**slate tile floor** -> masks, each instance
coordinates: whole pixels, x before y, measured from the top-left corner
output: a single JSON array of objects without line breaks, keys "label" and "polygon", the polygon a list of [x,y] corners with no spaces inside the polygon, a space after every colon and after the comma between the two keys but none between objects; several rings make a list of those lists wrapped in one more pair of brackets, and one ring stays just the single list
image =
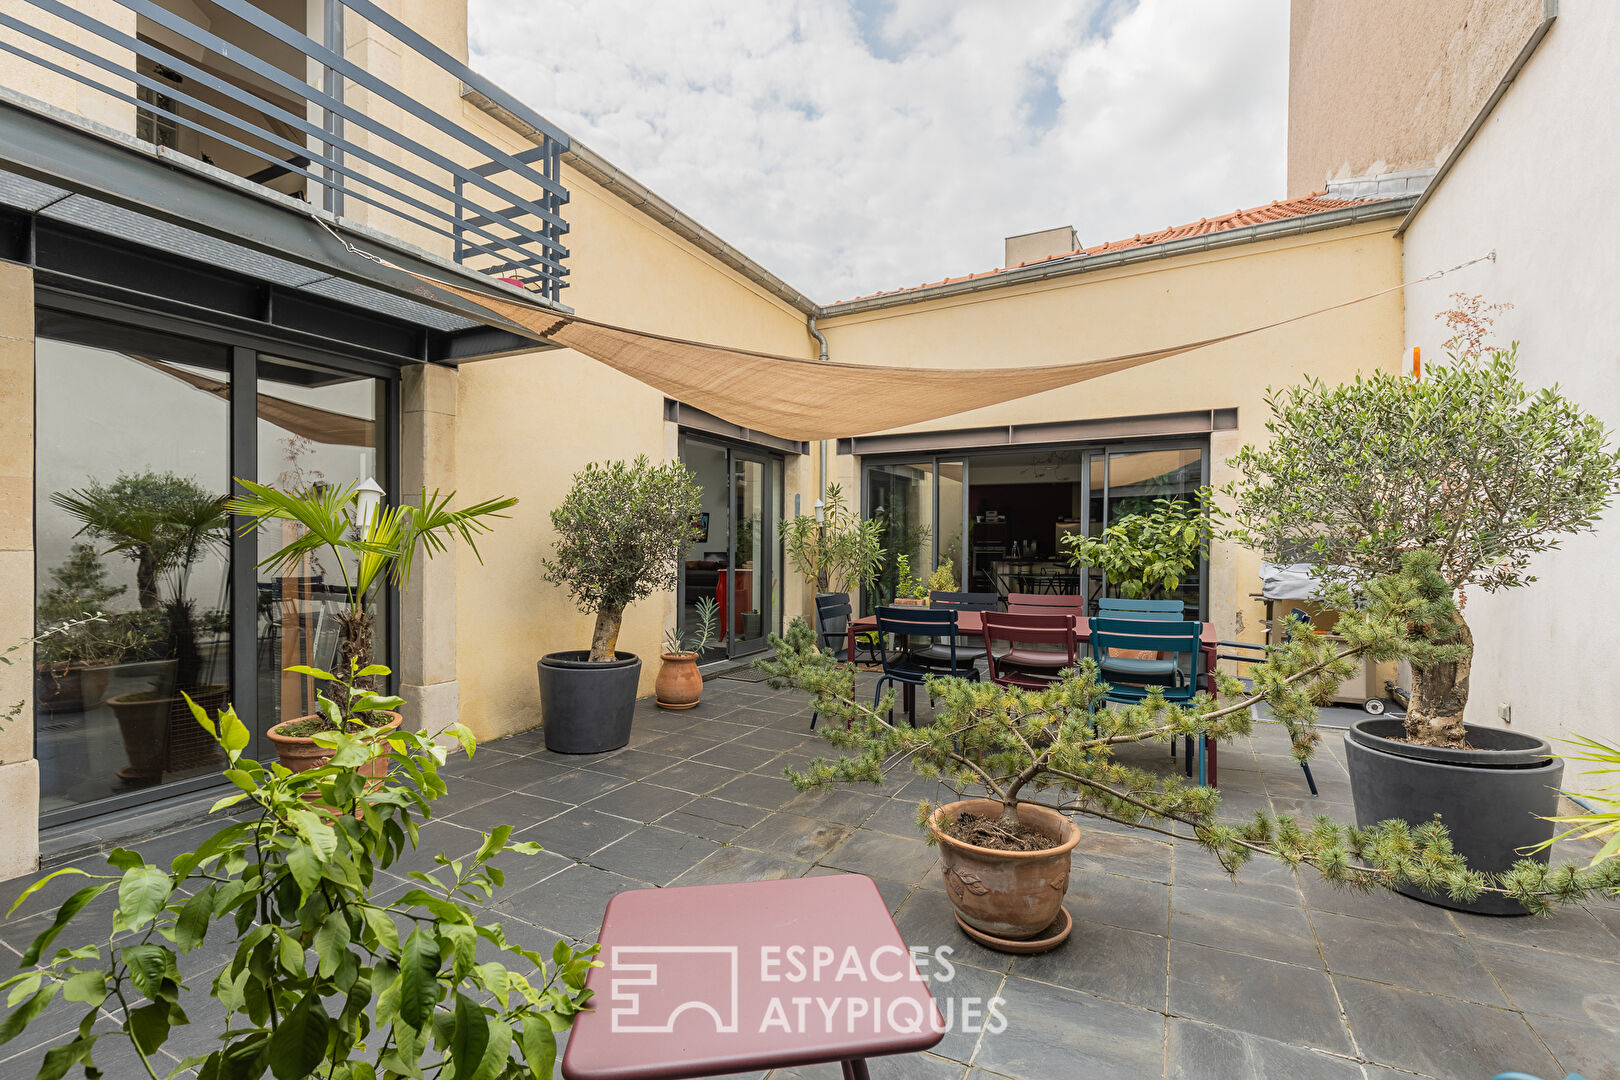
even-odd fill
[{"label": "slate tile floor", "polygon": [[[913,813],[932,786],[903,772],[883,785],[802,794],[781,778],[782,768],[828,748],[808,732],[809,708],[803,696],[745,682],[712,680],[698,709],[672,714],[640,702],[630,747],[599,758],[548,754],[537,731],[490,743],[452,767],[451,791],[422,835],[427,852],[469,853],[483,830],[507,822],[548,851],[508,862],[509,884],[493,905],[513,936],[541,944],[557,936],[592,941],[608,898],[625,889],[851,872],[871,874],[911,945],[953,948],[954,977],[932,986],[954,1029],[932,1053],[872,1062],[877,1080],[1070,1080],[1077,1077],[1333,1080],[1482,1080],[1508,1068],[1556,1079],[1576,1070],[1591,1080],[1620,1080],[1620,904],[1566,911],[1549,920],[1473,918],[1392,896],[1346,893],[1277,865],[1252,863],[1234,884],[1204,852],[1114,824],[1084,822],[1067,901],[1076,929],[1067,946],[1042,956],[1013,958],[977,947],[955,928],[932,850],[919,839]],[[1252,739],[1221,750],[1221,778],[1227,811],[1321,812],[1348,821],[1352,808],[1337,734],[1329,732],[1315,769],[1321,796],[1312,798],[1278,728],[1262,724]],[[45,1028],[0,1050],[0,1079],[31,1077],[53,1032]],[[194,844],[212,828],[194,825],[136,846],[163,859]],[[211,1004],[203,998],[174,1048],[190,1054],[208,1045]],[[39,915],[0,927],[0,951],[16,956],[44,923]],[[835,1080],[836,1067],[778,1071],[772,1080]],[[986,1030],[975,1004],[997,997],[1005,1030]],[[1169,768],[1161,747],[1125,750],[1140,764]],[[116,1052],[101,1063],[109,1076],[132,1075]],[[21,883],[0,883],[0,901],[8,905]],[[430,866],[426,851],[396,872]],[[206,988],[213,969],[191,980]]]}]

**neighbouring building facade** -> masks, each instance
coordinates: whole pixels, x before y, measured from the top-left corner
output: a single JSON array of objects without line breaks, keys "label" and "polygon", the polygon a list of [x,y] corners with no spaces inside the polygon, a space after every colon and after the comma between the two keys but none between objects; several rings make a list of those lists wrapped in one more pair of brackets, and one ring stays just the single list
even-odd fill
[{"label": "neighbouring building facade", "polygon": [[[1380,172],[1422,173],[1445,156],[1451,106],[1423,121],[1418,150],[1380,150],[1370,139],[1332,151],[1321,125],[1291,152],[1289,200],[1121,242],[1082,247],[1068,228],[1009,240],[1008,268],[914,289],[818,305],[467,67],[465,4],[423,0],[0,0],[0,397],[0,647],[84,606],[116,613],[117,640],[50,642],[0,671],[0,702],[23,705],[0,733],[0,878],[33,869],[41,838],[192,796],[214,782],[212,757],[164,701],[183,687],[235,705],[254,732],[309,709],[310,687],[283,667],[328,660],[337,567],[313,564],[273,576],[256,565],[285,538],[240,535],[202,512],[240,477],[289,486],[377,479],[391,501],[436,488],[468,501],[513,494],[520,503],[479,545],[420,564],[411,590],[389,599],[379,644],[419,725],[460,719],[488,739],[541,724],[534,664],[541,654],[585,645],[591,622],[539,574],[553,537],[548,515],[584,463],[639,455],[687,462],[701,482],[708,533],[685,557],[679,589],[630,608],[619,647],[654,658],[661,634],[705,595],[722,602],[724,641],[705,659],[729,662],[763,649],[767,635],[812,608],[810,592],[781,558],[780,520],[813,510],[826,478],[890,524],[889,544],[925,572],[949,559],[966,589],[1100,591],[1107,583],[1057,557],[1064,532],[1093,531],[1144,501],[1234,480],[1226,458],[1264,434],[1264,391],[1312,375],[1331,381],[1398,364],[1440,301],[1399,290],[1420,244],[1427,264],[1465,242],[1440,226],[1457,171],[1413,223],[1421,182],[1345,184]],[[859,364],[1007,368],[1120,354],[1257,327],[1355,299],[1357,304],[1111,376],[911,427],[815,445],[738,427],[425,286],[397,268],[492,292],[522,287],[532,299],[623,327],[806,359],[819,356]],[[1261,635],[1257,556],[1220,542],[1183,596],[1228,637]],[[1323,43],[1389,32],[1326,4],[1296,4],[1295,64],[1342,71]],[[1442,25],[1411,56],[1450,81],[1479,68]],[[180,543],[133,534],[129,508],[195,511]],[[1515,5],[1479,2],[1493,26],[1519,26]],[[183,608],[190,631],[182,665],[172,626]],[[1311,89],[1297,75],[1290,93],[1305,119]]]}]

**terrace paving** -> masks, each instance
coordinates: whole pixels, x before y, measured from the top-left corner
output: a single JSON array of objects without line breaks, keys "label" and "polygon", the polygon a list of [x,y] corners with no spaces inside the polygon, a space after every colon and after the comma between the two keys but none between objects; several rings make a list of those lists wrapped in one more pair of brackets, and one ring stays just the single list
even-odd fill
[{"label": "terrace paving", "polygon": [[[931,986],[953,1029],[932,1052],[871,1062],[876,1080],[1071,1080],[1076,1077],[1333,1080],[1482,1079],[1511,1068],[1554,1079],[1575,1070],[1591,1080],[1620,1079],[1620,903],[1565,910],[1549,920],[1468,917],[1392,895],[1347,893],[1276,864],[1251,863],[1234,883],[1205,851],[1112,823],[1083,821],[1067,903],[1076,925],[1070,942],[1045,956],[1012,957],[982,949],[957,930],[936,866],[913,821],[917,799],[935,795],[931,782],[897,774],[882,787],[800,793],[781,772],[831,749],[810,733],[807,698],[754,683],[717,679],[706,684],[703,704],[687,713],[665,712],[641,701],[629,748],[596,758],[551,754],[538,730],[490,743],[450,766],[451,783],[414,859],[389,871],[404,892],[406,871],[431,868],[431,852],[470,853],[484,830],[505,822],[547,849],[541,856],[508,859],[508,883],[491,910],[515,939],[592,941],[609,897],[628,889],[851,872],[870,874],[913,947],[951,947],[955,976]],[[1330,731],[1314,768],[1321,794],[1313,799],[1278,727],[1260,724],[1252,737],[1220,751],[1225,812],[1318,812],[1349,821],[1352,807],[1339,739]],[[227,954],[211,941],[213,969],[191,979],[193,1031],[177,1033],[171,1048],[183,1055],[208,1048],[218,1012],[205,989]],[[42,1020],[26,1038],[0,1049],[0,1079],[32,1077],[54,1032]],[[213,827],[196,824],[137,846],[152,860],[186,849]],[[0,949],[18,953],[40,926],[38,916],[0,927]],[[975,1006],[998,996],[1005,1030],[961,1023]],[[1121,755],[1146,766],[1170,768],[1162,746],[1129,748]],[[773,1080],[836,1080],[837,1066],[777,1071]],[[109,1076],[135,1075],[111,1043],[97,1061]],[[21,883],[3,883],[0,898],[8,905]]]}]

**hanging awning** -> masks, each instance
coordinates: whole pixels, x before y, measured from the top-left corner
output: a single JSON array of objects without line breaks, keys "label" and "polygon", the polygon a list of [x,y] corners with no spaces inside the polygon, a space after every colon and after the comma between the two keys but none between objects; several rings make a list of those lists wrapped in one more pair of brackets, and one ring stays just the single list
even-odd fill
[{"label": "hanging awning", "polygon": [[490,312],[492,325],[520,325],[547,342],[571,348],[684,402],[736,424],[792,440],[835,439],[907,426],[1071,385],[1212,345],[1248,336],[1403,289],[1403,284],[1262,325],[1142,352],[1058,364],[988,368],[926,368],[842,363],[770,354],[686,340],[610,325],[512,298],[479,292],[454,284],[413,274],[428,285],[450,292]]}]

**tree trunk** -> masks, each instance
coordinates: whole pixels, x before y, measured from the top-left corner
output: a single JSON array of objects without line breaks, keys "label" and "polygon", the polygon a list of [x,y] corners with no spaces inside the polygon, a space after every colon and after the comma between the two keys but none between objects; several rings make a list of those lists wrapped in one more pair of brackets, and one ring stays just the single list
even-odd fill
[{"label": "tree trunk", "polygon": [[1457,632],[1451,641],[1468,645],[1470,653],[1458,662],[1434,664],[1422,671],[1414,667],[1411,699],[1405,723],[1405,731],[1409,741],[1425,745],[1442,746],[1459,746],[1466,740],[1463,716],[1468,699],[1473,638],[1465,621],[1459,613],[1455,619]]},{"label": "tree trunk", "polygon": [[817,592],[823,594],[829,592],[831,588],[830,576],[827,570],[818,568],[816,575],[816,583]]},{"label": "tree trunk", "polygon": [[[356,612],[346,610],[338,613],[339,635],[339,647],[336,661],[337,671],[333,673],[345,678],[356,668],[352,665],[357,662],[357,668],[364,668],[372,662],[374,639],[374,625],[372,615],[369,611]],[[375,676],[368,676],[354,681],[355,688],[375,691],[377,687]]]},{"label": "tree trunk", "polygon": [[609,662],[615,659],[617,638],[622,624],[623,608],[603,608],[597,613],[589,658],[591,662]]}]

